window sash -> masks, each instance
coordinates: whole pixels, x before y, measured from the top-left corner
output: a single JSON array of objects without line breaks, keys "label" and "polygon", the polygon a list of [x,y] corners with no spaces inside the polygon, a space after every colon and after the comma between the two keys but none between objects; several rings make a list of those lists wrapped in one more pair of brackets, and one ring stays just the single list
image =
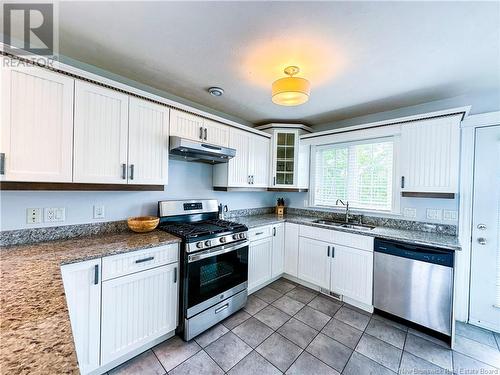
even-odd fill
[{"label": "window sash", "polygon": [[[394,208],[394,191],[395,151],[396,147],[394,137],[386,137],[382,138],[370,139],[358,141],[316,146],[313,156],[313,173],[312,205],[323,207],[339,207],[335,205],[337,199],[348,200],[351,207],[361,209],[391,212]],[[330,157],[325,157],[325,153],[331,153]]]}]

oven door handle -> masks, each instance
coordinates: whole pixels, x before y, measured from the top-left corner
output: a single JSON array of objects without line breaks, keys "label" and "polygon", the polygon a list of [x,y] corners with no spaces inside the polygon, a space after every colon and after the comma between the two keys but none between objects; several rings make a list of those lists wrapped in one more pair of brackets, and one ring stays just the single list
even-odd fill
[{"label": "oven door handle", "polygon": [[192,254],[188,256],[188,263],[190,263],[211,257],[223,254],[237,250],[246,246],[250,243],[247,240],[228,247],[222,246],[209,250],[203,251],[196,254]]}]

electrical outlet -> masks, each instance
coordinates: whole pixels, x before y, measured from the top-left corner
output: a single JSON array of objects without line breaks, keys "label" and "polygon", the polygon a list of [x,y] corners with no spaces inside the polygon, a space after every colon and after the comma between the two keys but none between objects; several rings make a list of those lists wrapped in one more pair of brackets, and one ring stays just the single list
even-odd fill
[{"label": "electrical outlet", "polygon": [[105,218],[105,213],[104,206],[102,205],[94,205],[93,208],[93,218],[96,219],[101,219]]},{"label": "electrical outlet", "polygon": [[458,218],[458,212],[455,210],[448,210],[446,208],[443,212],[443,219],[445,220],[456,221]]},{"label": "electrical outlet", "polygon": [[442,218],[442,210],[440,209],[429,209],[429,207],[426,211],[426,215],[427,219],[434,220],[441,220]]},{"label": "electrical outlet", "polygon": [[44,208],[44,221],[47,222],[64,222],[65,220],[65,208]]},{"label": "electrical outlet", "polygon": [[403,213],[404,217],[414,219],[416,218],[416,209],[414,208],[404,208]]},{"label": "electrical outlet", "polygon": [[27,224],[32,224],[41,223],[42,221],[41,208],[27,208],[26,211],[26,220]]}]

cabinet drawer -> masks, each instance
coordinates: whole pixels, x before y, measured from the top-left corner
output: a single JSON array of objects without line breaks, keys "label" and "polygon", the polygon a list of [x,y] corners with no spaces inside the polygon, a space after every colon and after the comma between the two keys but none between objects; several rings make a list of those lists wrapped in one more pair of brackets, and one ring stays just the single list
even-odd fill
[{"label": "cabinet drawer", "polygon": [[339,231],[334,231],[334,244],[336,244],[350,247],[369,251],[373,251],[373,246],[374,238],[369,236],[343,232]]},{"label": "cabinet drawer", "polygon": [[104,257],[102,263],[102,279],[107,280],[145,270],[163,265],[169,264],[178,261],[179,255],[178,244],[170,244],[163,246],[130,252],[128,253]]},{"label": "cabinet drawer", "polygon": [[251,241],[259,240],[260,239],[270,237],[272,234],[272,226],[262,226],[264,227],[259,227],[250,229],[248,232],[248,239]]},{"label": "cabinet drawer", "polygon": [[334,238],[334,232],[333,230],[315,227],[303,225],[300,225],[299,234],[301,237],[305,237],[327,242],[333,242]]}]

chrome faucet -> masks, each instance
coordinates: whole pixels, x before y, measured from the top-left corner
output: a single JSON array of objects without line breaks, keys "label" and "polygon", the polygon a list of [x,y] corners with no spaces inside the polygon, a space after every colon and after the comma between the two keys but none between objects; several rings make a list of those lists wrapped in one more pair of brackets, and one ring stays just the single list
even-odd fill
[{"label": "chrome faucet", "polygon": [[339,202],[346,207],[345,216],[345,223],[348,223],[349,221],[349,202],[347,201],[344,203],[341,199],[337,199],[336,204],[337,205],[339,205]]}]

